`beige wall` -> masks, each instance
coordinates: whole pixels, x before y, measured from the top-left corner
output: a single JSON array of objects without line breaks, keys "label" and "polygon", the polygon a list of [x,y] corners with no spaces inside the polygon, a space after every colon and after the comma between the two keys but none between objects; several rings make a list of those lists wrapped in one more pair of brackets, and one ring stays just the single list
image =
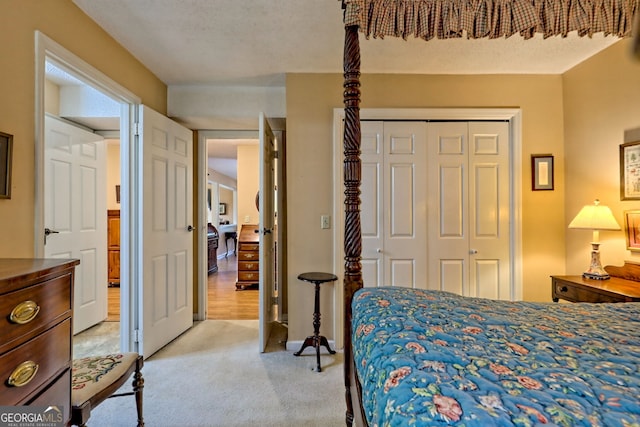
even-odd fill
[{"label": "beige wall", "polygon": [[[564,224],[567,225],[584,205],[592,203],[597,197],[604,204],[610,207],[620,226],[624,227],[623,211],[640,208],[640,201],[620,201],[620,190],[619,145],[624,143],[624,131],[640,127],[640,62],[632,60],[630,56],[630,41],[625,39],[567,72],[563,76],[565,111],[566,190]],[[590,259],[590,243],[593,234],[587,230],[567,230],[566,250],[567,274],[579,274],[588,268]],[[625,231],[604,231],[600,233],[602,265],[622,265],[624,260],[640,261],[640,253],[626,251]]]},{"label": "beige wall", "polygon": [[167,89],[165,85],[75,6],[71,0],[0,0],[0,14],[2,21],[0,33],[0,92],[5,102],[0,103],[0,131],[14,135],[13,166],[11,200],[0,200],[0,233],[3,237],[0,247],[0,257],[31,257],[34,253],[34,191],[35,185],[34,158],[35,124],[34,119],[35,103],[35,69],[34,34],[37,29],[141,98],[143,103],[166,115]]},{"label": "beige wall", "polygon": [[[565,273],[565,254],[564,173],[562,76],[522,75],[514,76],[362,75],[362,108],[504,107],[522,109],[522,151],[523,295],[526,300],[550,301],[550,275]],[[313,288],[298,283],[297,274],[306,271],[333,271],[333,236],[331,230],[321,230],[319,224],[320,215],[333,210],[333,178],[342,171],[333,171],[332,134],[333,108],[342,108],[342,75],[324,74],[289,74],[287,78],[287,158],[289,239],[289,340],[302,340],[308,334],[313,310]],[[549,152],[555,156],[555,191],[531,191],[530,155]],[[322,289],[322,333],[333,339],[334,287],[330,285]],[[337,283],[334,288],[341,292]]]},{"label": "beige wall", "polygon": [[234,191],[225,187],[219,186],[219,203],[223,203],[226,204],[226,213],[220,216],[220,221],[229,221],[229,223],[234,223],[234,218],[233,214],[235,209],[234,202]]},{"label": "beige wall", "polygon": [[[522,109],[522,194],[524,299],[529,300],[549,300],[549,274],[582,272],[588,259],[589,233],[576,230],[566,231],[566,225],[581,206],[598,196],[612,208],[622,226],[622,210],[640,208],[640,203],[632,201],[621,202],[618,195],[618,145],[623,142],[623,130],[640,127],[640,67],[628,59],[628,42],[620,42],[562,76],[470,76],[362,75],[362,108],[505,107]],[[3,24],[0,30],[0,77],[0,91],[7,102],[0,104],[0,131],[14,135],[12,199],[0,201],[0,257],[28,257],[33,255],[34,229],[34,31],[39,30],[141,98],[143,103],[166,115],[167,87],[68,0],[0,0],[0,8]],[[333,271],[333,231],[319,229],[319,216],[333,211],[333,177],[342,172],[333,170],[332,109],[342,107],[342,76],[338,74],[289,74],[286,82],[288,150],[287,183],[288,190],[289,298],[289,340],[301,340],[310,333],[313,304],[313,287],[298,283],[296,276],[303,271]],[[556,191],[532,192],[530,186],[530,154],[551,152],[555,157]],[[638,259],[639,255],[626,251],[622,232],[602,232],[603,262],[620,264],[623,259]],[[333,291],[340,288],[338,284],[324,287],[322,297],[322,333],[333,339]],[[257,211],[243,210],[239,187],[239,223],[247,215],[257,224]],[[257,182],[249,197],[251,204],[257,188]]]},{"label": "beige wall", "polygon": [[238,229],[243,224],[259,224],[259,213],[256,207],[255,200],[255,196],[259,189],[259,147],[256,145],[239,145],[237,151],[237,170],[238,174],[237,179],[238,222]]},{"label": "beige wall", "polygon": [[103,142],[106,144],[107,160],[107,187],[106,191],[107,203],[107,209],[114,210],[120,210],[121,205],[117,199],[116,186],[121,184],[120,146],[120,139],[107,139]]}]

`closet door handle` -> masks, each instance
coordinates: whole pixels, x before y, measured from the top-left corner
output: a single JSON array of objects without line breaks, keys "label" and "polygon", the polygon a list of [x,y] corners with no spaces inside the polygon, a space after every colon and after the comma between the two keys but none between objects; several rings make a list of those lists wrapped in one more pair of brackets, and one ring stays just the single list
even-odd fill
[{"label": "closet door handle", "polygon": [[188,225],[187,230],[189,232],[191,232],[196,229],[191,225]]}]

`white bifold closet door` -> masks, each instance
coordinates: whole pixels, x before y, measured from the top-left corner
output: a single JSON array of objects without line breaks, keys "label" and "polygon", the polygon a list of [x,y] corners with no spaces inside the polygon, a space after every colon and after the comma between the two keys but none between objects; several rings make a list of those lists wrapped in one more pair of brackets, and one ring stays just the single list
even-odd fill
[{"label": "white bifold closet door", "polygon": [[432,122],[364,121],[362,125],[362,232],[363,242],[362,261],[365,286],[400,286],[428,289],[440,289],[464,295],[509,299],[510,254],[509,223],[509,185],[509,126],[507,122]]},{"label": "white bifold closet door", "polygon": [[428,248],[429,288],[448,291],[463,295],[500,299],[510,299],[510,228],[509,126],[507,122],[440,122],[429,124],[428,139],[430,147],[427,165],[429,172],[429,244]]},{"label": "white bifold closet door", "polygon": [[426,252],[427,248],[427,233],[426,210],[427,193],[426,142],[427,131],[426,122],[362,122],[361,156],[362,162],[361,208],[363,249],[362,255],[363,277],[366,286],[396,286],[425,288],[427,277]]}]

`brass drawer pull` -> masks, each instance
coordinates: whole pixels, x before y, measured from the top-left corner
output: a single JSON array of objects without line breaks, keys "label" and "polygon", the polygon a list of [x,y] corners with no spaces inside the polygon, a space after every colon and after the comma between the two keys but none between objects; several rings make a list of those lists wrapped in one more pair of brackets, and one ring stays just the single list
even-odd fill
[{"label": "brass drawer pull", "polygon": [[7,381],[7,386],[17,387],[21,387],[27,385],[35,376],[38,370],[39,366],[38,364],[32,361],[25,361],[16,367],[9,377]]},{"label": "brass drawer pull", "polygon": [[36,317],[39,312],[40,308],[36,302],[28,300],[20,303],[12,310],[10,314],[9,319],[12,323],[19,324],[25,324],[30,322]]}]

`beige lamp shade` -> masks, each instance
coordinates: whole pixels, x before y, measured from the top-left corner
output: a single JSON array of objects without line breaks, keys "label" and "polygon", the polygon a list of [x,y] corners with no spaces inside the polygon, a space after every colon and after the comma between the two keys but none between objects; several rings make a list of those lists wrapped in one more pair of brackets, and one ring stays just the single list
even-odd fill
[{"label": "beige lamp shade", "polygon": [[599,280],[604,280],[609,279],[609,275],[604,269],[600,261],[599,242],[599,230],[620,230],[620,227],[614,217],[611,210],[606,206],[601,206],[597,198],[592,205],[588,205],[583,207],[575,218],[569,223],[569,228],[580,229],[588,229],[592,230],[593,235],[590,266],[583,274],[584,278]]},{"label": "beige lamp shade", "polygon": [[596,199],[593,205],[588,205],[584,206],[573,220],[569,223],[569,228],[599,230],[620,230],[620,227],[612,213],[611,209],[609,207],[600,205],[598,199]]}]

